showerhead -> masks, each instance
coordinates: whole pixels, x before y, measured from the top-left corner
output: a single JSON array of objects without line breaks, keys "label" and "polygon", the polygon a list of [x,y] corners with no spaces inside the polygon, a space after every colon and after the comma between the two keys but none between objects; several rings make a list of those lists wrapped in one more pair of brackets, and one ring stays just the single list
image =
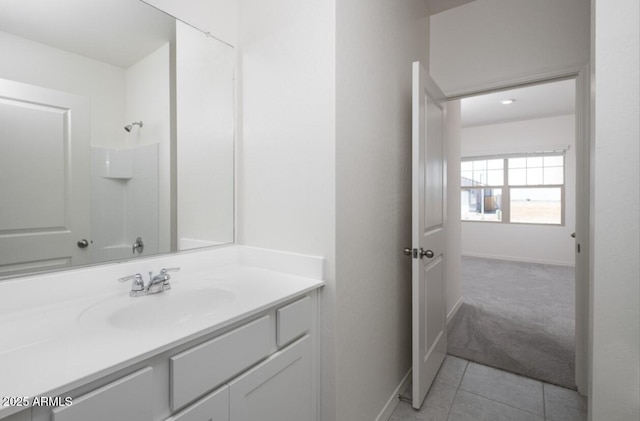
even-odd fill
[{"label": "showerhead", "polygon": [[141,121],[137,122],[133,122],[132,124],[124,126],[124,128],[127,132],[131,132],[132,129],[134,125],[139,125],[137,126],[143,127],[143,122]]}]

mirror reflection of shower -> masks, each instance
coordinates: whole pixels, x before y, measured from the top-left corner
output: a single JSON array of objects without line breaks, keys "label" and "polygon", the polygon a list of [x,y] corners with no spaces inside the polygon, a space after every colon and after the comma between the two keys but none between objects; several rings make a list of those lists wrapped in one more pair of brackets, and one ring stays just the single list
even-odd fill
[{"label": "mirror reflection of shower", "polygon": [[131,124],[124,126],[124,128],[127,132],[131,132],[133,126],[137,125],[141,127],[142,129],[143,125],[143,121],[138,121],[140,122],[134,122]]}]

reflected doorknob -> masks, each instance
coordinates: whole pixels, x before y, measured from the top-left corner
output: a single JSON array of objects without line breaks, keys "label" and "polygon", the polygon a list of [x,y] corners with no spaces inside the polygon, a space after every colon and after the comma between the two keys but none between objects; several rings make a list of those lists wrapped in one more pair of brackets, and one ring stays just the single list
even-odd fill
[{"label": "reflected doorknob", "polygon": [[407,256],[411,256],[412,254],[412,248],[404,248],[403,253]]},{"label": "reflected doorknob", "polygon": [[420,258],[426,257],[429,258],[433,258],[434,256],[434,252],[431,250],[426,250],[421,249],[420,252]]},{"label": "reflected doorknob", "polygon": [[137,237],[132,247],[132,253],[135,254],[137,250],[139,254],[143,253],[144,249],[144,242],[142,238],[141,237]]}]

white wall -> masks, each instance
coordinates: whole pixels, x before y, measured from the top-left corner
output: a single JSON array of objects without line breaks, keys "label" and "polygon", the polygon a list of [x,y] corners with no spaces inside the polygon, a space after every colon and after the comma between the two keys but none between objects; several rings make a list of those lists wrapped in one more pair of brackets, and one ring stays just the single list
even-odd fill
[{"label": "white wall", "polygon": [[322,412],[325,420],[335,419],[333,378],[334,372],[334,303],[336,291],[335,272],[335,10],[334,1],[271,0],[241,0],[239,4],[239,93],[241,107],[237,149],[239,154],[237,212],[238,243],[327,257],[326,278],[327,283],[322,295]]},{"label": "white wall", "polygon": [[239,211],[239,241],[244,244],[323,255],[327,258],[328,283],[323,293],[322,420],[374,420],[389,400],[395,402],[394,391],[410,367],[410,261],[400,251],[410,243],[411,61],[427,59],[428,21],[420,0],[402,3],[368,2],[333,5],[328,2],[273,1],[268,4],[255,0],[241,2],[239,39],[241,66],[242,126]]},{"label": "white wall", "polygon": [[[155,221],[155,228],[152,233],[149,229],[138,231],[149,244],[145,252],[170,251],[170,226],[171,198],[170,191],[171,119],[171,47],[169,42],[125,70],[125,119],[120,126],[137,121],[143,121],[144,127],[134,126],[131,132],[121,131],[127,148],[131,148],[143,145],[158,144],[157,153],[158,161],[154,167],[154,179],[158,180],[154,193],[155,203],[149,202],[139,211]],[[132,244],[136,237],[130,239]]]},{"label": "white wall", "polygon": [[380,413],[411,366],[411,259],[403,255],[402,249],[411,245],[411,79],[412,61],[428,62],[428,14],[421,0],[398,2],[361,0],[348,2],[336,1],[336,116],[336,331],[336,420],[374,421]]},{"label": "white wall", "polygon": [[592,192],[595,200],[592,204],[592,220],[593,238],[591,254],[592,261],[593,325],[592,335],[593,351],[592,393],[589,405],[589,420],[640,420],[640,190],[640,128],[638,122],[640,111],[640,8],[638,0],[594,0],[593,33],[593,87],[595,98],[592,119],[594,134],[594,171],[592,175]]},{"label": "white wall", "polygon": [[233,48],[209,37],[187,25],[178,23],[176,27],[176,95],[177,129],[177,178],[178,192],[177,215],[178,245],[179,249],[233,242],[234,227],[234,75],[235,57]]},{"label": "white wall", "polygon": [[[92,148],[92,250],[94,262],[99,262],[132,257],[132,246],[138,236],[143,239],[145,246],[143,254],[147,255],[169,250],[169,225],[170,197],[169,193],[170,115],[170,47],[168,43],[124,70],[123,88],[125,94],[120,107],[123,111],[123,117],[113,125],[119,130],[113,136],[120,141],[110,142],[109,146]],[[125,132],[124,125],[143,120],[143,127],[133,126],[132,132]],[[112,172],[104,171],[106,159],[109,163]]]},{"label": "white wall", "polygon": [[0,78],[3,78],[88,97],[91,101],[91,145],[118,146],[123,140],[122,122],[124,118],[124,69],[51,47],[0,31]]},{"label": "white wall", "polygon": [[334,229],[335,102],[334,8],[330,2],[317,3],[297,0],[280,0],[267,3],[259,0],[243,0],[240,4],[240,39],[242,122],[242,135],[240,143],[240,156],[239,239],[245,244],[333,257]]},{"label": "white wall", "polygon": [[430,69],[432,76],[447,95],[476,90],[494,84],[534,74],[586,64],[589,59],[589,10],[590,0],[476,0],[465,5],[433,16],[431,23],[431,62]]},{"label": "white wall", "polygon": [[565,226],[558,226],[472,222],[466,221],[462,223],[462,251],[464,255],[552,264],[573,265],[575,261],[575,241],[569,236],[575,231],[576,171],[575,140],[575,116],[563,116],[465,128],[462,129],[462,157],[470,157],[497,154],[527,152],[545,150],[562,146],[570,148],[566,153],[565,168]]},{"label": "white wall", "polygon": [[[171,100],[170,83],[170,46],[168,42],[156,51],[145,57],[125,70],[125,117],[120,126],[125,147],[134,147],[144,144],[161,143],[168,148],[170,133],[170,104]],[[144,127],[134,126],[130,133],[123,129],[124,125],[140,120],[144,122]]]}]

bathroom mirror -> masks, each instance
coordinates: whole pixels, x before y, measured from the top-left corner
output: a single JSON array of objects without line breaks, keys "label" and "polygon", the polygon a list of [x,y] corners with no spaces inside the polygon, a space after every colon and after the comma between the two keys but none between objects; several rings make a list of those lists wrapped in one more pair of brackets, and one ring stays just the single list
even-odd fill
[{"label": "bathroom mirror", "polygon": [[0,0],[0,233],[0,278],[177,251],[234,242],[234,48],[183,22],[139,0]]}]

